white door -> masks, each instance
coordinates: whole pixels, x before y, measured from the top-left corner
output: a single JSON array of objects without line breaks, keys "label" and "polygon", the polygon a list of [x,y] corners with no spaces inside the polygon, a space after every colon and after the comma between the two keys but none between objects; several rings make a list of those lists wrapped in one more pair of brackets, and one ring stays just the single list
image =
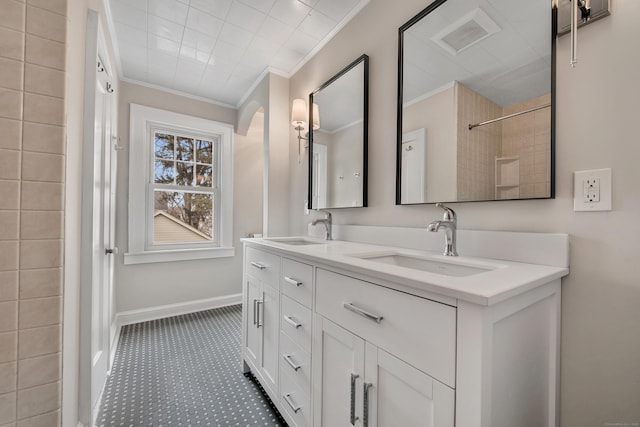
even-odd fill
[{"label": "white door", "polygon": [[402,156],[401,160],[402,164],[401,185],[401,203],[423,203],[427,201],[426,187],[426,129],[422,128],[415,131],[404,133],[402,140]]},{"label": "white door", "polygon": [[363,427],[454,427],[455,398],[454,390],[435,380],[412,366],[367,342],[366,347],[366,367],[363,404],[364,411],[363,418]]},{"label": "white door", "polygon": [[80,366],[79,415],[82,422],[90,424],[96,414],[100,396],[105,384],[109,366],[112,315],[113,281],[113,252],[118,251],[113,247],[115,223],[115,179],[116,169],[115,148],[112,142],[113,130],[116,124],[115,113],[116,101],[113,90],[111,69],[105,60],[106,48],[97,13],[90,11],[87,18],[87,40],[86,53],[84,127],[82,189],[81,275],[80,306]]},{"label": "white door", "polygon": [[318,409],[314,411],[314,427],[341,427],[362,426],[362,389],[364,378],[365,347],[364,340],[318,315],[314,315],[313,377],[313,383],[314,407]]},{"label": "white door", "polygon": [[263,378],[266,382],[265,386],[270,389],[273,395],[277,395],[277,384],[279,360],[278,358],[279,326],[279,293],[266,283],[262,283],[262,301],[259,307],[260,323],[260,327],[262,335],[262,362],[260,367]]},{"label": "white door", "polygon": [[312,209],[321,209],[327,207],[327,196],[328,188],[327,166],[328,162],[327,155],[327,146],[320,144],[313,144],[313,165],[312,188]]},{"label": "white door", "polygon": [[108,318],[108,308],[105,303],[106,297],[105,277],[108,273],[105,263],[105,254],[104,249],[106,244],[105,237],[108,220],[105,215],[104,205],[105,199],[105,146],[108,123],[108,97],[106,76],[104,72],[97,75],[95,94],[95,119],[93,177],[93,231],[92,240],[93,244],[92,299],[92,332],[91,336],[92,378],[91,394],[93,407],[96,403],[108,370],[108,329],[105,330],[104,326]]}]

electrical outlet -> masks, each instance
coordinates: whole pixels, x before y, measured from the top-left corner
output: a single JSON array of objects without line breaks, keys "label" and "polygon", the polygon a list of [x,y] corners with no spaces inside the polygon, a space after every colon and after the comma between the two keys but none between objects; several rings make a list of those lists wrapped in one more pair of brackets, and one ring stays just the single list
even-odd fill
[{"label": "electrical outlet", "polygon": [[600,178],[588,178],[583,181],[584,187],[584,197],[583,202],[588,203],[594,203],[600,201]]},{"label": "electrical outlet", "polygon": [[578,171],[574,172],[574,211],[610,211],[612,206],[611,201],[611,169],[600,169],[596,170]]}]

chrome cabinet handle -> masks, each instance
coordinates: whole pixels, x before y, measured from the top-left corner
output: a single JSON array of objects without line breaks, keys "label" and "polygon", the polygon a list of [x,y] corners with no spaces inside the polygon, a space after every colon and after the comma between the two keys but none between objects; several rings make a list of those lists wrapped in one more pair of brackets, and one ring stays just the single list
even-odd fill
[{"label": "chrome cabinet handle", "polygon": [[113,247],[115,248],[106,248],[105,251],[105,255],[114,254],[118,254],[119,250],[118,247]]},{"label": "chrome cabinet handle", "polygon": [[253,325],[257,325],[257,299],[253,299]]},{"label": "chrome cabinet handle", "polygon": [[377,315],[358,307],[351,303],[344,303],[343,306],[346,309],[352,312],[364,317],[377,323],[379,323],[383,320],[383,316]]},{"label": "chrome cabinet handle", "polygon": [[364,384],[363,407],[363,427],[368,427],[369,423],[369,397],[368,392],[369,390],[373,385],[374,384],[365,382]]},{"label": "chrome cabinet handle", "polygon": [[284,356],[283,354],[283,359],[287,362],[292,369],[297,372],[301,367],[301,365],[297,365],[292,359],[291,356],[293,355],[289,355],[285,354]]},{"label": "chrome cabinet handle", "polygon": [[258,312],[257,319],[257,328],[259,328],[263,326],[263,321],[261,324],[260,320],[262,315],[263,317],[263,309],[260,308],[264,306],[264,301],[262,300],[257,300],[257,314]]},{"label": "chrome cabinet handle", "polygon": [[288,394],[284,394],[283,397],[288,405],[289,405],[294,412],[295,413],[297,413],[301,408],[295,404],[291,398],[291,394],[289,392]]},{"label": "chrome cabinet handle", "polygon": [[291,316],[289,316],[285,315],[284,318],[285,321],[297,329],[302,326],[302,324],[295,322]]},{"label": "chrome cabinet handle", "polygon": [[267,266],[258,262],[251,262],[251,265],[261,270],[263,270],[267,268]]},{"label": "chrome cabinet handle", "polygon": [[356,407],[355,409],[356,389],[356,381],[359,376],[360,375],[352,373],[351,375],[351,379],[350,402],[350,423],[355,426],[356,421],[358,420],[355,413]]},{"label": "chrome cabinet handle", "polygon": [[284,279],[287,283],[291,284],[297,287],[301,286],[303,283],[303,282],[295,278],[287,276],[285,276]]}]

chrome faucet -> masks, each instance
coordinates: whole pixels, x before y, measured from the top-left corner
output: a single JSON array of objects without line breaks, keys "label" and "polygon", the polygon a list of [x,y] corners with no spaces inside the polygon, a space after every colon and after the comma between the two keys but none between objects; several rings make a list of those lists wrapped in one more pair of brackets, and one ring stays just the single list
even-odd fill
[{"label": "chrome faucet", "polygon": [[325,227],[326,232],[325,235],[325,239],[328,240],[332,240],[332,216],[330,212],[324,211],[323,211],[325,214],[325,218],[321,219],[316,219],[312,221],[312,225],[314,226],[318,224],[318,223],[322,223]]},{"label": "chrome faucet", "polygon": [[456,240],[457,218],[455,212],[441,203],[436,203],[436,207],[440,207],[444,210],[443,219],[438,221],[430,222],[427,228],[429,232],[436,232],[443,228],[445,229],[445,248],[444,255],[449,256],[458,256],[456,248]]}]

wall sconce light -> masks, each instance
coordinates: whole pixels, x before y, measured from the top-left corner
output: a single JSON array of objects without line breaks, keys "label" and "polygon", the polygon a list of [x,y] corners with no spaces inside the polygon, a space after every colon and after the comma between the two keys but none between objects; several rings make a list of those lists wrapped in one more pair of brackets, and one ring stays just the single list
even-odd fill
[{"label": "wall sconce light", "polygon": [[[302,131],[306,132],[305,135],[308,135],[308,114],[306,102],[302,99],[294,99],[292,109],[291,124],[298,133],[298,163],[300,163],[302,141],[308,141],[308,136],[302,136]],[[319,111],[318,105],[314,102],[312,111],[313,121],[312,129],[316,130],[320,128]],[[305,148],[308,148],[308,143],[305,143]]]}]

